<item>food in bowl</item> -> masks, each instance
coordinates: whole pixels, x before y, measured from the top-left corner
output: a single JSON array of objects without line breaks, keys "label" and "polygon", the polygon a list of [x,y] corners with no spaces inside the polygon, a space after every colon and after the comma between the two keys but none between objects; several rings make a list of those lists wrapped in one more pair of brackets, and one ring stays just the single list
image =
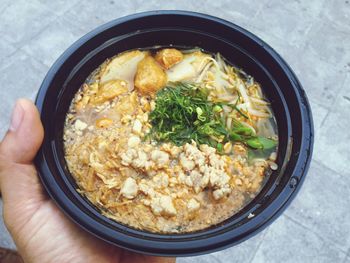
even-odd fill
[{"label": "food in bowl", "polygon": [[235,214],[256,196],[273,170],[277,169],[276,159],[278,137],[274,115],[260,85],[248,74],[227,62],[221,55],[208,53],[199,48],[181,49],[170,47],[126,51],[107,60],[92,73],[75,95],[66,116],[64,131],[64,148],[67,165],[78,186],[78,191],[83,195],[106,216],[120,223],[142,230],[159,233],[184,233],[204,229],[221,222]]}]

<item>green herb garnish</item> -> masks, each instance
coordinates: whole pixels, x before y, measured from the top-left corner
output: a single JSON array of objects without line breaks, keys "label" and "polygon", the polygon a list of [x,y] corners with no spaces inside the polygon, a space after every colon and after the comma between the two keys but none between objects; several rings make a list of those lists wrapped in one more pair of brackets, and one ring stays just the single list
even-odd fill
[{"label": "green herb garnish", "polygon": [[[182,145],[193,140],[199,144],[207,144],[216,148],[221,153],[223,149],[223,144],[229,141],[240,141],[255,149],[273,148],[276,144],[276,141],[269,139],[260,137],[255,135],[253,130],[237,120],[233,120],[233,127],[230,131],[226,127],[223,120],[220,115],[223,103],[214,103],[208,100],[208,91],[195,85],[187,83],[172,83],[157,93],[156,100],[156,107],[150,114],[150,119],[152,126],[151,137],[158,141],[169,141],[177,145]],[[236,105],[227,105],[232,107],[237,110]],[[248,118],[245,114],[239,111],[244,116]]]}]

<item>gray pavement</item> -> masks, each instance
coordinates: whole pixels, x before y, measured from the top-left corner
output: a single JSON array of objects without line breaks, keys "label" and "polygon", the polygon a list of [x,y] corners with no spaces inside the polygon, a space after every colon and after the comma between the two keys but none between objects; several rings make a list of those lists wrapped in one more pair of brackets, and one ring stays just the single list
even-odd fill
[{"label": "gray pavement", "polygon": [[[93,28],[115,18],[137,12],[158,9],[181,9],[207,13],[224,18],[244,27],[259,36],[280,53],[292,67],[303,85],[310,100],[315,124],[315,144],[313,160],[304,185],[296,199],[283,215],[264,231],[253,238],[237,246],[209,255],[191,258],[180,258],[178,262],[308,262],[350,262],[350,174],[349,170],[350,152],[350,6],[350,0],[312,0],[306,1],[296,0],[284,1],[272,0],[250,1],[226,0],[204,1],[193,0],[177,1],[123,1],[111,0],[107,1],[89,0],[82,1],[74,0],[0,0],[0,99],[0,138],[7,129],[12,106],[16,98],[23,97],[33,98],[51,64],[70,44]],[[0,246],[11,247],[15,246],[0,219]]]}]

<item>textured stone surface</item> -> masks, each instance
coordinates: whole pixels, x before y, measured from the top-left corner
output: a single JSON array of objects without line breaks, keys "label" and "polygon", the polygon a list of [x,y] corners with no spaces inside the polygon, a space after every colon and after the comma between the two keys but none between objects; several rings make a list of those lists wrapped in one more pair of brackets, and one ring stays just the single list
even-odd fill
[{"label": "textured stone surface", "polygon": [[0,68],[0,82],[2,86],[0,89],[0,97],[2,101],[0,105],[1,114],[1,123],[0,128],[1,136],[7,128],[7,123],[15,100],[21,97],[33,98],[35,95],[48,69],[48,67],[44,65],[22,51],[18,51],[4,61]]},{"label": "textured stone surface", "polygon": [[347,178],[350,178],[349,164],[350,156],[350,149],[349,147],[350,135],[348,131],[350,127],[349,112],[350,114],[350,73],[344,84],[343,89],[338,93],[335,101],[332,105],[332,109],[323,121],[322,125],[317,134],[317,144],[315,144],[315,151],[317,153],[314,158]]},{"label": "textured stone surface", "polygon": [[[280,218],[262,233],[235,247],[208,255],[178,259],[178,262],[297,262],[350,262],[350,187],[350,176],[348,165],[350,158],[349,136],[350,124],[349,116],[350,110],[350,6],[349,0],[315,0],[305,1],[295,0],[287,1],[273,0],[251,1],[227,0],[205,1],[189,0],[169,1],[151,0],[147,1],[137,0],[130,1],[64,0],[53,1],[45,0],[0,0],[0,33],[2,37],[0,44],[0,138],[6,132],[13,104],[17,97],[34,97],[49,67],[66,48],[86,32],[112,19],[137,12],[159,9],[180,9],[208,13],[231,21],[248,29],[259,36],[280,53],[292,67],[303,85],[310,100],[314,118],[315,130],[315,140],[314,159],[304,185],[294,202]],[[2,222],[0,222],[0,246],[15,247]]]},{"label": "textured stone surface", "polygon": [[0,41],[0,59],[4,59],[9,56],[16,51],[16,48],[7,41],[3,39],[4,40]]},{"label": "textured stone surface", "polygon": [[251,262],[256,263],[264,262],[277,263],[284,262],[288,263],[303,262],[313,263],[336,262],[341,262],[345,259],[346,255],[344,252],[340,251],[331,243],[326,241],[320,235],[316,234],[285,216],[281,216],[269,229],[265,237],[254,258]]},{"label": "textured stone surface", "polygon": [[313,21],[321,10],[324,0],[315,0],[306,2],[304,1],[283,1],[275,0],[273,1],[268,1],[253,19],[254,25],[260,30],[284,40],[288,43],[298,45],[303,44],[298,40],[307,33]]},{"label": "textured stone surface", "polygon": [[350,181],[350,173],[341,175],[333,170],[328,168],[316,161],[314,161],[311,165],[307,178],[299,194],[286,212],[285,214],[306,228],[321,236],[324,239],[334,243],[338,247],[345,252],[350,246],[350,220],[348,220],[348,209],[341,209],[348,207],[350,203],[349,187]]},{"label": "textured stone surface", "polygon": [[194,263],[201,262],[205,263],[220,262],[241,263],[250,262],[253,260],[255,252],[263,241],[265,234],[266,236],[266,231],[263,232],[244,242],[234,247],[229,248],[218,252],[212,253],[208,255],[194,257],[180,258],[177,261],[177,263]]},{"label": "textured stone surface", "polygon": [[42,30],[54,19],[55,15],[52,11],[38,1],[34,0],[30,1],[22,0],[15,0],[17,1],[12,1],[2,10],[1,15],[0,32],[2,36],[3,36],[12,43],[17,46],[20,46],[28,40],[32,38]]},{"label": "textured stone surface", "polygon": [[74,42],[83,35],[85,31],[71,24],[70,22],[63,18],[59,18],[55,20],[38,35],[34,38],[27,42],[22,48],[25,52],[43,63],[48,66],[51,66],[54,61]]},{"label": "textured stone surface", "polygon": [[[312,52],[324,60],[331,63],[335,65],[344,65],[350,62],[350,56],[349,52],[345,52],[348,50],[350,41],[349,28],[343,25],[337,25],[333,23],[333,21],[323,16],[321,16],[312,26],[309,33],[307,37],[309,47],[311,52]],[[345,22],[344,25],[349,24]],[[347,7],[349,11],[350,7]]]},{"label": "textured stone surface", "polygon": [[323,9],[324,10],[322,14],[335,24],[338,26],[350,28],[350,22],[349,24],[350,18],[350,10],[349,12],[350,6],[350,2],[347,0],[343,1],[326,1],[326,3]]},{"label": "textured stone surface", "polygon": [[[0,247],[10,248],[15,249],[15,245],[12,240],[13,239],[9,238],[9,234],[4,224],[3,220],[0,220]],[[0,215],[2,219],[3,217],[3,203],[1,199],[0,200]]]}]

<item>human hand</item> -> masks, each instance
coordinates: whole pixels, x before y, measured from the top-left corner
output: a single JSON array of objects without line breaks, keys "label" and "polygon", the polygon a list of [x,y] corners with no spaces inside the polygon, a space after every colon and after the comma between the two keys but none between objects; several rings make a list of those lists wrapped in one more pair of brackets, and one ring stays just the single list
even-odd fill
[{"label": "human hand", "polygon": [[78,227],[67,218],[56,206],[45,193],[38,178],[36,170],[32,162],[42,142],[44,133],[38,112],[32,102],[21,98],[16,104],[9,130],[0,144],[0,188],[3,197],[4,211],[4,221],[16,244],[18,250],[25,262],[95,262],[102,263],[106,262],[159,263],[166,263],[175,262],[175,258],[166,258],[147,256],[131,252],[108,244],[96,238]]}]

